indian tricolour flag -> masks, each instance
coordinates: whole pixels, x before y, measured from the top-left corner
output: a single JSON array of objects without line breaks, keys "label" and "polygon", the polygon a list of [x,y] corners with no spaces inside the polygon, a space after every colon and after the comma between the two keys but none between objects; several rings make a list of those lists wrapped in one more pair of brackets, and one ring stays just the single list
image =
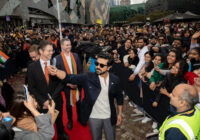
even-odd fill
[{"label": "indian tricolour flag", "polygon": [[0,51],[0,60],[2,63],[6,63],[6,62],[9,58],[4,52]]}]

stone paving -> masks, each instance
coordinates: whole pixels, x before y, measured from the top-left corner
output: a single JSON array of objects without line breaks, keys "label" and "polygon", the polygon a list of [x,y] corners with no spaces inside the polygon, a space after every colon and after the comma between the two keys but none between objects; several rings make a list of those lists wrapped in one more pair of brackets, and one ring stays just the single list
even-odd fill
[{"label": "stone paving", "polygon": [[124,104],[123,111],[124,114],[123,121],[120,127],[117,127],[116,134],[117,132],[117,140],[145,140],[145,136],[147,133],[151,133],[153,131],[151,127],[152,123],[152,121],[147,122],[146,124],[142,124],[141,121],[134,122],[133,120],[137,119],[143,116],[136,117],[132,117],[131,114],[135,113],[133,111],[134,107],[130,107],[128,103],[128,101],[124,100]]},{"label": "stone paving", "polygon": [[[149,123],[143,124],[141,122],[141,121],[134,122],[133,120],[139,118],[137,117],[132,117],[131,114],[133,114],[133,109],[135,109],[134,107],[130,107],[127,100],[124,100],[123,113],[123,119],[122,124],[118,127],[116,129],[116,140],[145,140],[145,135],[153,131],[151,127],[152,123],[152,121],[147,122]],[[25,74],[23,73],[21,74],[16,74],[13,78],[9,79],[9,82],[15,90],[16,91],[23,91],[23,87]],[[105,140],[105,138],[102,139]]]}]

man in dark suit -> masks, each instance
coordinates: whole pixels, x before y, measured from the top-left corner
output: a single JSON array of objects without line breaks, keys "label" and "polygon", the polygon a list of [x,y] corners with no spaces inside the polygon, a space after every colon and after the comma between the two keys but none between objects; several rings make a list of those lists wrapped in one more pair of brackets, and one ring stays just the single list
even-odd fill
[{"label": "man in dark suit", "polygon": [[[82,66],[78,56],[76,53],[72,53],[71,50],[72,46],[70,40],[68,39],[62,39],[61,41],[61,45],[62,51],[60,55],[56,56],[56,67],[59,69],[64,71],[68,74],[78,74],[82,73]],[[72,113],[72,107],[75,103],[76,105],[78,118],[79,120],[81,97],[81,87],[79,86],[68,83],[65,87],[64,90],[66,98],[67,103],[66,104],[68,119],[68,129],[71,130],[73,126]],[[76,97],[75,102],[73,102],[73,98]],[[72,94],[76,94],[75,96]],[[74,60],[76,61],[73,61]]]},{"label": "man in dark suit", "polygon": [[[28,62],[27,66],[28,66],[33,62],[37,61],[41,58],[40,57],[38,49],[39,46],[35,44],[33,45],[32,45],[28,51],[29,53],[29,57],[32,59]],[[28,78],[26,74],[25,81],[25,85],[29,84],[28,83]]]},{"label": "man in dark suit", "polygon": [[[30,93],[34,95],[40,107],[42,112],[45,112],[46,108],[47,109],[49,102],[48,97],[48,93],[51,95],[56,104],[56,109],[60,111],[62,110],[62,104],[58,101],[61,100],[61,96],[55,96],[55,94],[58,95],[60,86],[59,85],[59,80],[57,77],[49,75],[48,71],[47,66],[51,64],[51,62],[50,62],[53,52],[53,48],[51,43],[47,41],[41,41],[39,45],[39,47],[40,59],[37,61],[30,64],[28,68],[28,86]],[[67,134],[65,133],[64,128],[62,121],[62,113],[59,113],[58,118],[57,116],[56,122],[58,133],[58,139],[67,140],[68,138]],[[53,98],[56,97],[58,98]]]},{"label": "man in dark suit", "polygon": [[[111,66],[111,58],[110,54],[106,53],[100,53],[97,58],[97,62],[95,63],[96,67],[96,73],[91,73],[75,75],[67,75],[65,76],[66,73],[62,71],[63,74],[58,74],[53,66],[49,66],[49,70],[51,75],[55,75],[61,79],[65,78],[65,82],[68,83],[79,84],[83,86],[85,94],[85,98],[83,100],[81,104],[81,122],[85,125],[89,119],[89,124],[92,135],[93,140],[101,140],[102,138],[102,129],[104,129],[106,140],[115,140],[115,125],[120,125],[122,120],[122,112],[123,98],[122,91],[119,84],[119,78],[112,74],[113,73],[108,73]],[[118,115],[116,115],[116,111],[114,101],[115,98],[117,100],[118,108]]]}]

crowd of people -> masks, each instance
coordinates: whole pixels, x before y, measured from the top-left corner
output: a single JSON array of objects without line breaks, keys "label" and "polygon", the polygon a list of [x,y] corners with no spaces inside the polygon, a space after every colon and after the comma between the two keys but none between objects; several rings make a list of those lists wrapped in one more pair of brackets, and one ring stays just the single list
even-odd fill
[{"label": "crowd of people", "polygon": [[[162,24],[138,26],[107,26],[103,27],[98,25],[88,26],[68,26],[62,29],[63,40],[59,38],[58,29],[37,28],[30,30],[26,30],[22,28],[16,28],[13,30],[0,32],[0,51],[7,56],[8,60],[0,63],[0,108],[2,112],[2,119],[9,116],[12,121],[8,124],[3,121],[1,125],[2,133],[0,137],[7,139],[52,139],[55,134],[53,124],[55,123],[57,127],[58,139],[69,139],[69,135],[65,132],[62,120],[63,108],[63,102],[60,92],[64,91],[67,104],[66,106],[68,118],[68,122],[67,126],[69,130],[73,129],[73,114],[72,107],[76,105],[78,120],[83,126],[89,125],[93,140],[102,140],[102,130],[103,128],[107,140],[115,140],[115,127],[121,124],[122,120],[122,107],[124,99],[129,101],[129,105],[136,107],[133,112],[139,115],[144,114],[146,116],[142,121],[143,124],[152,119],[153,123],[154,132],[160,132],[159,139],[200,139],[200,129],[199,124],[200,120],[198,104],[200,100],[200,28],[199,24],[195,22],[187,23],[171,23],[168,21]],[[27,70],[25,85],[27,85],[30,93],[27,100],[23,93],[15,93],[6,81],[18,72]],[[117,100],[117,110],[114,101]],[[84,92],[84,98],[81,100]]]}]

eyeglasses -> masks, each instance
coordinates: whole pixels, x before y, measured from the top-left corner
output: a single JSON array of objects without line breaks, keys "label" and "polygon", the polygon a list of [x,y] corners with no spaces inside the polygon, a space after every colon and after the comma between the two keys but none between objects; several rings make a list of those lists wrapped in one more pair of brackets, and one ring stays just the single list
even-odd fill
[{"label": "eyeglasses", "polygon": [[95,64],[95,66],[99,66],[98,65],[102,68],[108,65],[102,64],[96,61]]}]

